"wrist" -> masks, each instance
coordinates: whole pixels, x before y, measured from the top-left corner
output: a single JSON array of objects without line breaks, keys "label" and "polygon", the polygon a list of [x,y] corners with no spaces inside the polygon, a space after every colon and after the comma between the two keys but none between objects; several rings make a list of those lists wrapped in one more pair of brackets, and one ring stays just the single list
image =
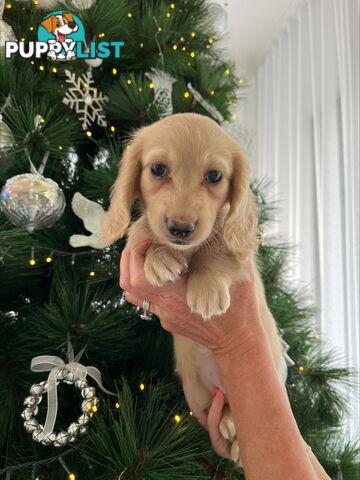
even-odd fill
[{"label": "wrist", "polygon": [[224,340],[217,347],[213,349],[213,353],[216,359],[219,364],[231,362],[245,358],[257,351],[262,350],[268,345],[266,333],[263,327],[260,323],[255,322],[253,325],[242,326],[241,329],[236,329],[231,336],[228,336],[228,341]]}]

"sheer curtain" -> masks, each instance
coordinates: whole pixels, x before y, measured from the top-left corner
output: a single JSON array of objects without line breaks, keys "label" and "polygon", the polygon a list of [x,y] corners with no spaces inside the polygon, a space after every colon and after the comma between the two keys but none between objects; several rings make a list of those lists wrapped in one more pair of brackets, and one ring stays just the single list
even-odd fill
[{"label": "sheer curtain", "polygon": [[[318,310],[318,327],[328,344],[339,348],[343,355],[345,365],[359,368],[359,212],[359,4],[357,0],[304,0],[275,41],[256,75],[257,153],[254,163],[254,174],[274,179],[273,196],[281,200],[282,209],[274,231],[298,247],[292,257],[289,277],[308,285]],[[348,427],[354,434],[359,422],[359,400],[354,400]]]}]

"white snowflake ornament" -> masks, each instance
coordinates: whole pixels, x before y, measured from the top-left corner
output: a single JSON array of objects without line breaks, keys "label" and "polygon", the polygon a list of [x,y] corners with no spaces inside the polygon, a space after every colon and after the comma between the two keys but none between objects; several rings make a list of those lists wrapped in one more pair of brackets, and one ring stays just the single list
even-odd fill
[{"label": "white snowflake ornament", "polygon": [[72,85],[69,88],[63,100],[64,104],[75,110],[82,122],[82,127],[85,131],[95,121],[99,126],[106,127],[106,118],[103,109],[105,103],[109,100],[108,97],[99,92],[95,86],[93,86],[94,82],[91,67],[87,72],[78,77],[69,70],[65,70],[66,82]]}]

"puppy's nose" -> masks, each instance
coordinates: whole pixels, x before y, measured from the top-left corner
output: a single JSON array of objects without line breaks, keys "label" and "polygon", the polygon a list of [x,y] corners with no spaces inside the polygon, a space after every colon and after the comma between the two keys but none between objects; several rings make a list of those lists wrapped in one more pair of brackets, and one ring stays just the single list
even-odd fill
[{"label": "puppy's nose", "polygon": [[195,229],[196,223],[197,222],[185,223],[184,223],[173,220],[167,218],[165,219],[166,223],[166,226],[170,234],[175,237],[180,238],[185,238],[191,235]]},{"label": "puppy's nose", "polygon": [[71,29],[74,29],[76,27],[76,23],[74,22],[69,22],[68,25]]}]

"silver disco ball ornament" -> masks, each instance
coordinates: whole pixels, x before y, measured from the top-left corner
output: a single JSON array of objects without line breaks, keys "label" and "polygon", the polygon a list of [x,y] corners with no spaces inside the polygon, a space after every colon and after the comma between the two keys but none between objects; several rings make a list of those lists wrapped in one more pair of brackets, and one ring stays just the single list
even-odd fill
[{"label": "silver disco ball ornament", "polygon": [[0,201],[0,206],[6,216],[14,225],[26,227],[27,231],[30,233],[37,229],[48,228],[55,224],[62,214],[65,207],[65,198],[63,193],[56,182],[39,174],[33,174],[20,174],[9,179],[5,184],[1,192]]},{"label": "silver disco ball ornament", "polygon": [[15,145],[14,138],[10,129],[6,123],[2,119],[1,113],[0,115],[0,173],[6,172],[4,171],[13,164],[15,160],[15,153],[11,152]]},{"label": "silver disco ball ornament", "polygon": [[91,7],[92,7],[95,2],[95,0],[72,0],[72,5],[77,8],[81,10],[83,9],[87,9]]},{"label": "silver disco ball ornament", "polygon": [[16,37],[10,25],[8,25],[5,21],[0,18],[0,58],[3,59],[5,58],[5,50],[6,46],[5,45],[7,41],[16,41]]},{"label": "silver disco ball ornament", "polygon": [[[95,0],[73,0],[69,2],[68,1],[70,7],[71,6],[80,10],[90,8],[95,2]],[[58,4],[58,0],[38,0],[38,4],[40,8],[49,10],[54,8]]]},{"label": "silver disco ball ornament", "polygon": [[208,24],[211,28],[211,32],[219,37],[221,37],[227,30],[228,14],[224,7],[217,3],[214,3],[210,5],[208,18],[207,19]]}]

